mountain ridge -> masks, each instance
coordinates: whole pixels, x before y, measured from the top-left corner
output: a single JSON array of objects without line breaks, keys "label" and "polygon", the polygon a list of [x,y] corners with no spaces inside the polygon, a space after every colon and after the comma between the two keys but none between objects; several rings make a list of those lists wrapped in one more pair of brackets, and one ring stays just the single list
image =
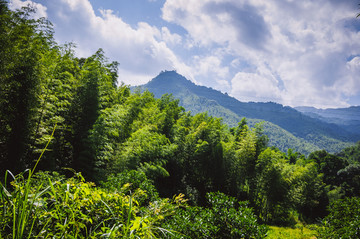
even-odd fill
[{"label": "mountain ridge", "polygon": [[[360,135],[346,130],[338,125],[334,123],[324,121],[317,117],[311,117],[294,108],[276,103],[272,102],[242,102],[228,95],[214,89],[203,86],[199,86],[174,71],[164,71],[144,85],[138,87],[142,90],[148,90],[153,93],[155,97],[160,97],[166,93],[171,94],[180,100],[180,104],[190,111],[194,114],[206,111],[211,115],[217,117],[222,117],[224,122],[231,127],[236,126],[243,116],[249,119],[249,124],[253,124],[253,122],[265,121],[270,123],[266,132],[268,134],[275,130],[279,134],[279,128],[286,130],[279,135],[289,134],[298,139],[297,145],[304,145],[308,150],[301,149],[301,147],[291,147],[306,153],[312,150],[316,150],[321,149],[328,144],[333,146],[331,148],[325,147],[328,151],[338,150],[349,145],[360,139]],[[270,142],[275,142],[273,137],[269,134]],[[286,151],[287,146],[280,146],[281,150]],[[290,140],[288,135],[285,140]],[[281,138],[286,136],[277,136]],[[288,146],[295,146],[293,144]],[[279,145],[273,145],[278,147]]]},{"label": "mountain ridge", "polygon": [[329,123],[333,123],[338,125],[345,130],[349,132],[360,132],[360,106],[353,106],[346,108],[335,108],[323,109],[319,109],[312,107],[295,107],[295,109],[311,117],[316,118]]}]

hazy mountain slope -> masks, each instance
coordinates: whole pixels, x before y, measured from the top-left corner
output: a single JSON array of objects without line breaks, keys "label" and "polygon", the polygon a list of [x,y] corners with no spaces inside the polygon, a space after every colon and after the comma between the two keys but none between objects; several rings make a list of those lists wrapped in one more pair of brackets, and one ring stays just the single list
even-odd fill
[{"label": "hazy mountain slope", "polygon": [[207,87],[196,85],[182,76],[173,71],[167,71],[161,73],[151,81],[140,88],[152,91],[157,98],[166,93],[170,93],[180,100],[180,104],[195,114],[196,113],[207,111],[210,115],[223,118],[224,122],[230,126],[234,126],[244,117],[248,118],[250,123],[256,119],[268,121],[265,125],[265,131],[269,136],[271,144],[285,150],[290,147],[305,153],[324,148],[332,152],[347,146],[359,139],[360,137],[346,131],[342,128],[334,124],[327,123],[315,118],[310,117],[290,107],[285,107],[279,104],[273,103],[256,103],[252,102],[248,103],[241,102],[232,97]]},{"label": "hazy mountain slope", "polygon": [[348,108],[326,109],[319,109],[312,107],[295,107],[295,109],[311,117],[316,118],[329,123],[333,123],[350,132],[360,132],[360,106],[353,106]]},{"label": "hazy mountain slope", "polygon": [[312,107],[295,107],[295,109],[305,114],[314,115],[316,115],[322,117],[322,118],[337,124],[348,124],[352,122],[359,121],[360,121],[360,106],[354,106],[347,108],[323,109],[319,109]]}]

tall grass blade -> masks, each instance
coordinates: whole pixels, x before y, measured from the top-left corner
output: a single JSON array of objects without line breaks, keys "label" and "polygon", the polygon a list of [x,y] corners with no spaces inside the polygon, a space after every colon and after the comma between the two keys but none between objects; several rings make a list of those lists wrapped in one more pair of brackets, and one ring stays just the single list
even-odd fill
[{"label": "tall grass blade", "polygon": [[[27,169],[22,173],[15,176],[7,169],[5,173],[4,186],[2,183],[0,190],[1,202],[7,201],[11,208],[12,209],[3,207],[3,215],[4,217],[7,211],[12,213],[12,239],[19,239],[24,238],[25,233],[27,234],[27,238],[31,238],[37,217],[36,213],[34,209],[35,205],[37,199],[43,195],[51,187],[48,187],[41,191],[42,184],[35,189],[33,194],[31,194],[31,189],[32,177],[43,155],[47,149],[53,137],[57,125],[55,125],[51,135],[45,147],[36,162],[32,170]],[[6,188],[8,181],[8,175],[12,176],[14,183],[18,186],[10,193]],[[23,176],[28,172],[27,179]]]}]

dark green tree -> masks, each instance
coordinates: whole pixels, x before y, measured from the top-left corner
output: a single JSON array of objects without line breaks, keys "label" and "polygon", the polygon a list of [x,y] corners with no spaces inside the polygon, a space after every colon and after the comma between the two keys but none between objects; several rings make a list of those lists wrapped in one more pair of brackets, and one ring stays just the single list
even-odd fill
[{"label": "dark green tree", "polygon": [[25,8],[14,12],[9,10],[6,2],[0,1],[0,8],[0,83],[0,162],[2,166],[2,171],[8,169],[12,171],[17,172],[32,163],[31,154],[31,135],[36,127],[36,116],[39,105],[38,96],[40,93],[40,87],[42,72],[41,58],[52,44],[52,32],[48,22],[43,19],[35,20],[31,19],[31,13],[35,11],[30,8]]},{"label": "dark green tree", "polygon": [[360,198],[356,197],[348,197],[350,198],[341,199],[336,201],[330,205],[329,209],[330,213],[323,221],[323,228],[320,228],[319,234],[319,238],[358,238],[360,235]]},{"label": "dark green tree", "polygon": [[320,151],[316,151],[312,153],[309,155],[308,160],[317,162],[319,173],[323,173],[324,175],[323,180],[325,184],[339,186],[341,183],[338,176],[338,171],[344,168],[348,165],[347,161],[343,158],[329,153],[324,150]]},{"label": "dark green tree", "polygon": [[73,130],[74,130],[72,143],[73,149],[73,157],[71,165],[72,168],[78,171],[82,171],[86,178],[93,179],[96,157],[95,156],[94,145],[91,144],[90,135],[90,131],[93,127],[100,114],[100,111],[112,106],[113,104],[117,102],[116,87],[116,73],[114,68],[118,65],[115,63],[108,65],[102,49],[99,49],[94,55],[86,59],[80,59],[79,62],[81,71],[80,72],[80,83],[75,96],[74,104],[72,105],[73,125]]},{"label": "dark green tree", "polygon": [[256,217],[248,206],[247,202],[240,202],[233,198],[221,193],[207,193],[206,198],[206,207],[189,207],[177,210],[175,215],[168,219],[165,223],[165,227],[175,231],[175,233],[167,238],[223,238],[227,239],[236,238],[265,238],[267,230],[267,226],[260,225]]}]

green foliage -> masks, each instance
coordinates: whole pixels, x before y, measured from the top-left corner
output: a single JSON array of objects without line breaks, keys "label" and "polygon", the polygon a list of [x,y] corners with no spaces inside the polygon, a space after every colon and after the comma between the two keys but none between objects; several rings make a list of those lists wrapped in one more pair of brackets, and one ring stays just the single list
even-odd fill
[{"label": "green foliage", "polygon": [[253,126],[257,121],[266,121],[265,131],[270,140],[270,145],[277,147],[286,152],[289,148],[293,148],[302,153],[307,155],[316,150],[325,149],[333,153],[351,145],[355,140],[359,139],[359,135],[351,133],[353,129],[348,131],[340,126],[318,120],[303,114],[293,108],[270,102],[263,103],[247,102],[249,103],[241,102],[228,95],[204,86],[198,86],[185,78],[174,71],[166,71],[161,73],[151,81],[140,87],[154,93],[156,97],[160,98],[163,94],[170,93],[176,98],[180,99],[180,105],[184,106],[187,110],[191,111],[193,115],[200,113],[207,112],[211,116],[223,118],[224,122],[231,127],[237,126],[237,123],[244,117],[248,118],[249,125]]},{"label": "green foliage", "polygon": [[344,196],[352,197],[353,196],[359,196],[360,183],[360,179],[359,175],[360,171],[360,164],[356,161],[356,157],[358,153],[357,146],[353,146],[343,150],[343,151],[336,155],[330,154],[325,151],[318,151],[314,152],[309,156],[308,160],[315,161],[318,165],[318,172],[323,174],[323,180],[325,184],[327,184],[328,191],[332,198],[340,198]]},{"label": "green foliage", "polygon": [[43,146],[49,138],[54,124],[58,125],[55,137],[51,144],[52,153],[45,156],[46,160],[39,164],[40,168],[58,170],[64,167],[71,167],[82,170],[87,177],[91,178],[95,164],[92,146],[89,142],[89,132],[97,119],[100,111],[122,101],[122,97],[126,96],[126,90],[118,89],[116,85],[117,75],[117,62],[108,63],[101,48],[92,56],[86,59],[77,59],[74,55],[73,45],[57,46],[53,39],[51,24],[44,19],[34,20],[30,18],[33,9],[27,8],[14,12],[9,10],[6,3],[1,2],[1,21],[0,42],[1,48],[0,59],[1,63],[0,70],[0,160],[3,172],[8,169],[14,172],[20,172],[32,163],[30,159],[38,156]]},{"label": "green foliage", "polygon": [[155,178],[169,176],[168,172],[163,168],[169,158],[173,156],[173,151],[175,150],[176,146],[170,143],[168,139],[163,135],[157,133],[155,129],[151,126],[146,126],[141,128],[132,134],[122,146],[120,152],[117,156],[119,157],[116,162],[115,168],[124,169],[136,169],[138,168],[146,174],[150,178],[154,180]]},{"label": "green foliage", "polygon": [[168,231],[160,227],[161,222],[168,216],[172,215],[182,203],[184,197],[180,195],[172,200],[166,199],[159,199],[141,207],[138,200],[148,196],[143,190],[137,189],[129,195],[124,193],[128,191],[127,184],[115,192],[109,193],[99,188],[94,187],[93,183],[85,182],[80,173],[74,177],[67,179],[57,174],[51,175],[47,173],[39,173],[25,180],[19,180],[22,176],[18,175],[12,183],[12,188],[7,189],[2,184],[1,193],[0,235],[5,237],[20,238],[50,237],[57,238],[133,238],[157,238]]},{"label": "green foliage", "polygon": [[34,10],[30,8],[25,8],[15,12],[9,10],[6,2],[0,2],[0,9],[1,28],[0,33],[0,98],[0,162],[2,166],[2,174],[7,168],[13,172],[20,172],[30,163],[27,157],[31,149],[31,137],[32,133],[36,128],[35,121],[37,108],[39,104],[38,97],[43,74],[42,61],[42,57],[52,45],[52,33],[48,22],[43,19],[34,20],[29,17]]},{"label": "green foliage", "polygon": [[[12,234],[12,238],[23,238],[27,233],[31,235],[34,224],[37,218],[32,215],[35,205],[37,199],[42,196],[47,190],[40,190],[42,185],[35,187],[35,193],[31,193],[32,184],[32,178],[35,170],[39,162],[47,148],[55,131],[55,126],[51,135],[51,136],[37,161],[36,162],[32,170],[27,170],[24,172],[15,176],[11,172],[7,170],[5,174],[4,184],[0,183],[0,201],[2,205],[0,209],[2,213],[0,219],[1,224],[0,237],[2,231],[9,230],[7,234]],[[8,183],[8,173],[12,176],[14,181],[10,183],[16,188],[13,192],[9,192],[6,187]],[[26,173],[28,174],[27,178],[23,175]],[[28,225],[32,225],[29,229]]]},{"label": "green foliage", "polygon": [[338,156],[345,158],[347,158],[349,163],[353,164],[360,163],[360,141],[353,146],[348,147],[344,149],[339,153],[338,152]]},{"label": "green foliage", "polygon": [[359,197],[360,195],[360,165],[358,164],[351,164],[338,171],[338,175],[340,179],[342,191],[343,191],[345,195],[351,197],[351,196],[355,196]]},{"label": "green foliage", "polygon": [[109,176],[107,180],[101,184],[102,186],[111,192],[118,191],[124,191],[123,188],[125,184],[126,186],[127,194],[130,194],[138,189],[140,189],[145,192],[144,196],[147,197],[139,200],[140,205],[148,204],[149,202],[159,200],[159,196],[157,191],[152,181],[147,178],[144,172],[140,171],[130,170],[132,171],[124,171],[118,174]]},{"label": "green foliage", "polygon": [[319,231],[319,238],[359,238],[360,234],[360,217],[359,219],[360,211],[360,198],[354,197],[351,198],[341,199],[334,202],[330,205],[329,209],[330,213],[323,221],[322,227]]},{"label": "green foliage", "polygon": [[159,110],[163,112],[161,116],[159,126],[160,124],[160,132],[166,136],[167,138],[171,138],[172,128],[173,126],[179,118],[181,114],[184,110],[184,108],[180,107],[179,106],[179,100],[174,98],[172,95],[165,94],[159,99],[158,104]]},{"label": "green foliage", "polygon": [[268,229],[264,226],[258,224],[256,217],[248,206],[246,202],[239,202],[234,198],[225,195],[221,193],[207,193],[207,199],[208,207],[189,207],[176,211],[176,214],[167,220],[165,225],[178,233],[176,233],[168,238],[264,238]]},{"label": "green foliage", "polygon": [[284,178],[290,186],[288,193],[288,199],[293,208],[299,212],[302,220],[309,222],[313,222],[319,218],[326,215],[326,208],[328,205],[329,201],[328,197],[326,193],[325,185],[322,180],[323,175],[318,173],[316,163],[305,163],[304,160],[298,160],[295,165],[284,165],[283,174]]},{"label": "green foliage", "polygon": [[[220,119],[210,117],[206,114],[199,114],[193,117],[185,113],[178,121],[174,128],[174,143],[178,146],[175,153],[177,160],[176,164],[177,170],[183,175],[178,175],[183,182],[177,182],[185,186],[184,191],[189,198],[195,202],[203,204],[205,200],[205,195],[207,191],[220,191],[225,179],[225,170],[223,162],[223,149],[222,140],[225,135]],[[174,181],[177,179],[169,179]]]},{"label": "green foliage", "polygon": [[319,173],[321,173],[324,175],[323,180],[326,184],[339,186],[341,182],[339,181],[338,172],[340,170],[346,167],[348,164],[345,159],[328,153],[324,150],[320,151],[318,151],[314,152],[309,155],[308,160],[312,160],[316,162],[318,166]]},{"label": "green foliage", "polygon": [[290,207],[288,200],[288,195],[289,185],[282,174],[283,168],[286,164],[282,153],[274,151],[268,148],[260,154],[256,166],[256,177],[255,200],[256,210],[258,210],[258,214],[264,222],[275,224],[286,223],[289,217]]}]

